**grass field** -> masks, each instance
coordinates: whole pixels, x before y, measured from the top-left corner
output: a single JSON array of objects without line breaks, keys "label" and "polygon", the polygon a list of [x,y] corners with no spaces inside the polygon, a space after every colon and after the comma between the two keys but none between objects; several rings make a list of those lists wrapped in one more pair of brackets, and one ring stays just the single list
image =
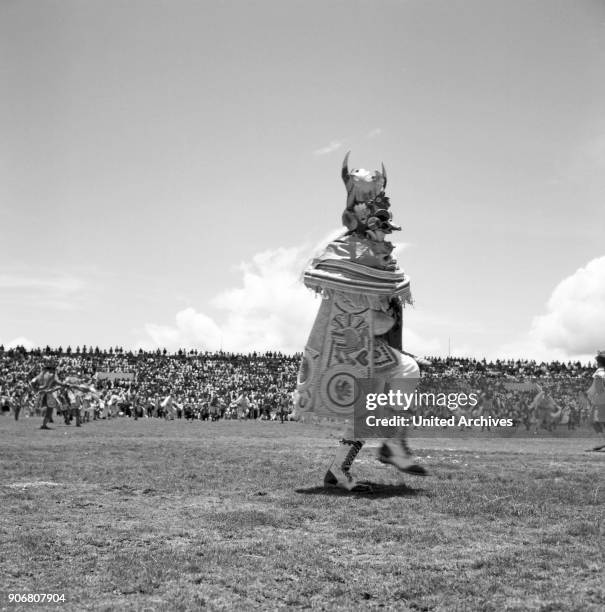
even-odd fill
[{"label": "grass field", "polygon": [[336,431],[312,424],[232,421],[213,423],[122,419],[87,424],[80,429],[56,424],[53,432],[39,431],[39,419],[12,420],[0,418],[0,609],[42,609],[36,604],[9,605],[8,593],[64,593],[66,603],[47,605],[46,609],[79,610],[271,610],[288,607],[317,609],[476,610],[605,610],[604,560],[605,454],[583,452],[593,441],[579,438],[498,438],[474,434],[470,436],[414,438],[413,444],[430,475],[423,479],[404,476],[374,460],[375,448],[364,448],[355,467],[356,476],[378,483],[373,493],[348,494],[322,488],[323,473],[336,445]]}]

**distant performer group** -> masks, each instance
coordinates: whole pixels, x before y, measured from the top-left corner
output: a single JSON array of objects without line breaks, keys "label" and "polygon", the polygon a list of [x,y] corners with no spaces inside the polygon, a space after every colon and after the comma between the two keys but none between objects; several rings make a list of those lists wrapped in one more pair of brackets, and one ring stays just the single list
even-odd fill
[{"label": "distant performer group", "polygon": [[[44,412],[43,423],[40,429],[50,429],[47,424],[52,421],[53,410],[66,409],[75,418],[76,426],[80,428],[80,405],[84,394],[94,394],[94,388],[88,385],[84,385],[76,375],[70,375],[64,381],[58,378],[56,372],[57,365],[53,359],[47,358],[44,362],[43,369],[36,377],[29,381],[30,388],[38,394],[40,405]],[[65,389],[68,407],[63,407],[58,397],[58,393],[60,389]]]},{"label": "distant performer group", "polygon": [[[317,415],[340,418],[346,422],[338,450],[324,477],[324,485],[359,491],[369,485],[358,482],[351,472],[351,466],[366,441],[355,435],[354,414],[358,379],[372,379],[373,391],[380,393],[392,390],[413,393],[420,376],[418,363],[413,356],[402,351],[402,308],[412,301],[409,280],[392,256],[394,246],[384,238],[401,227],[393,225],[389,199],[385,194],[387,179],[385,170],[372,172],[362,169],[348,170],[348,153],[342,166],[342,177],[347,191],[346,206],[341,218],[346,230],[341,237],[329,243],[304,271],[304,283],[323,298],[306,346],[298,376],[294,405],[297,414],[312,412]],[[426,470],[414,460],[405,438],[405,428],[400,427],[397,436],[384,441],[378,452],[378,461],[392,465],[402,472],[425,476]]]}]

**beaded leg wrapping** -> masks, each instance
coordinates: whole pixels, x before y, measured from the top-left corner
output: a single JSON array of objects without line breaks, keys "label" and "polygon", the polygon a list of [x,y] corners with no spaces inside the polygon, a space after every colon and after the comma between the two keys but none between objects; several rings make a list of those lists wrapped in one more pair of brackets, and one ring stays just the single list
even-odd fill
[{"label": "beaded leg wrapping", "polygon": [[357,484],[350,473],[350,469],[355,459],[364,445],[364,441],[343,439],[340,442],[340,446],[333,460],[330,468],[324,478],[325,485],[342,486],[346,488],[355,487]]},{"label": "beaded leg wrapping", "polygon": [[340,467],[343,472],[349,472],[352,464],[355,459],[362,448],[364,444],[364,442],[357,440],[347,440],[343,439],[339,444],[346,445],[350,445],[350,448],[345,458]]}]

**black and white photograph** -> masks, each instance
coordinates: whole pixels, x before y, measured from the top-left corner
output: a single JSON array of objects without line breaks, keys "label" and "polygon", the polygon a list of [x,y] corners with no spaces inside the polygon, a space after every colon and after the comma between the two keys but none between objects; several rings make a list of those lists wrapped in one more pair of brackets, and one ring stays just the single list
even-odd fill
[{"label": "black and white photograph", "polygon": [[605,610],[605,0],[0,0],[0,611],[265,611],[282,610],[442,612],[599,612]]}]

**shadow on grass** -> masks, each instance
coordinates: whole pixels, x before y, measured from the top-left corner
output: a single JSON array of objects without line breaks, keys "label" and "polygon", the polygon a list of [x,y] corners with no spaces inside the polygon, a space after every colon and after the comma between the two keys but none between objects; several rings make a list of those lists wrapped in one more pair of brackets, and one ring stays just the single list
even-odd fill
[{"label": "shadow on grass", "polygon": [[423,489],[415,489],[403,484],[387,484],[375,483],[368,481],[364,481],[359,483],[370,488],[367,490],[359,490],[349,491],[340,488],[328,486],[318,486],[307,488],[300,488],[295,490],[296,493],[310,495],[345,496],[354,496],[364,498],[379,498],[406,497],[429,496],[429,493]]}]

